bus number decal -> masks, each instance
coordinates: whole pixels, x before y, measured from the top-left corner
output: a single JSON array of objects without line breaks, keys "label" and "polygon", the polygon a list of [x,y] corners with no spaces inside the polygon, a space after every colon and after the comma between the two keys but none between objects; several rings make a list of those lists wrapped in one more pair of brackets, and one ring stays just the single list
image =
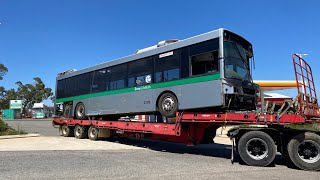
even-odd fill
[{"label": "bus number decal", "polygon": [[150,101],[144,101],[144,104],[150,104]]}]

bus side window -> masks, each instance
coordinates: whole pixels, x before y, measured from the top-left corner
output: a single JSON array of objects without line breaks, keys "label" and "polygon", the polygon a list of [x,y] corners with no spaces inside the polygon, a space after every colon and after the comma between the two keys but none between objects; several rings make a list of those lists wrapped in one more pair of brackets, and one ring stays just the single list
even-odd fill
[{"label": "bus side window", "polygon": [[92,85],[91,87],[91,91],[94,92],[101,92],[106,90],[106,81],[107,77],[106,74],[106,69],[100,69],[102,70],[98,70],[94,72]]},{"label": "bus side window", "polygon": [[117,65],[110,68],[108,68],[107,73],[109,84],[109,88],[107,89],[112,90],[124,88],[126,87],[125,82],[127,69],[127,65],[125,64],[120,64],[122,65]]},{"label": "bus side window", "polygon": [[128,78],[128,87],[132,87],[135,86],[136,82],[135,84],[135,77],[130,77],[132,78]]},{"label": "bus side window", "polygon": [[219,63],[218,58],[218,51],[212,51],[214,52],[209,52],[197,55],[191,57],[191,61],[192,75],[197,75],[213,73],[218,73],[219,71],[219,66],[218,68]]},{"label": "bus side window", "polygon": [[58,83],[57,86],[57,99],[66,97],[65,94],[65,84],[66,80],[64,79],[62,80],[60,80],[56,83]]},{"label": "bus side window", "polygon": [[73,77],[75,82],[74,88],[73,95],[79,95],[86,94],[90,93],[90,87],[92,84],[92,77],[93,73],[92,72],[88,72],[88,73],[83,74]]},{"label": "bus side window", "polygon": [[155,59],[155,82],[159,82],[175,80],[180,79],[180,70],[179,65],[180,67],[180,50],[175,50],[171,56],[163,57],[160,58],[160,54],[159,57]]},{"label": "bus side window", "polygon": [[64,80],[66,81],[65,84],[65,89],[64,93],[65,97],[69,97],[74,96],[75,88],[75,77],[71,77]]},{"label": "bus side window", "polygon": [[128,70],[128,87],[138,86],[148,84],[153,82],[152,74],[153,72],[153,58],[145,58],[147,59],[142,59],[129,63]]}]

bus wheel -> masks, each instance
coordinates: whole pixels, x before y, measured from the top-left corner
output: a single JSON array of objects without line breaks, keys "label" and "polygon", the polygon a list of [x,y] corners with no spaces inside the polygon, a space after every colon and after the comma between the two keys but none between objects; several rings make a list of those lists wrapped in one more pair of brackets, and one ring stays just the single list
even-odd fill
[{"label": "bus wheel", "polygon": [[74,129],[74,136],[78,139],[82,139],[86,137],[87,135],[85,128],[85,127],[78,125],[76,125]]},{"label": "bus wheel", "polygon": [[69,126],[65,124],[63,126],[62,124],[61,131],[63,136],[66,137],[70,137],[74,136],[73,131],[73,129]]},{"label": "bus wheel", "polygon": [[85,119],[85,107],[83,103],[78,103],[75,109],[75,114],[76,118],[81,120]]},{"label": "bus wheel", "polygon": [[238,146],[238,151],[241,158],[245,163],[251,166],[267,166],[272,163],[275,158],[276,154],[276,148],[275,143],[271,137],[267,134],[263,132],[259,131],[251,131],[246,133],[239,139]]},{"label": "bus wheel", "polygon": [[178,101],[176,97],[171,93],[164,93],[159,99],[158,103],[158,107],[159,111],[160,112],[162,116],[170,118],[176,116],[176,112],[178,111]]},{"label": "bus wheel", "polygon": [[305,170],[320,170],[320,136],[314,133],[306,132],[307,133],[302,133],[296,136],[292,139],[290,141],[288,144],[287,148],[290,159],[297,167],[302,169]]},{"label": "bus wheel", "polygon": [[98,128],[94,127],[95,126],[90,126],[89,130],[88,131],[88,136],[90,140],[97,140],[100,138],[98,136],[99,132]]}]

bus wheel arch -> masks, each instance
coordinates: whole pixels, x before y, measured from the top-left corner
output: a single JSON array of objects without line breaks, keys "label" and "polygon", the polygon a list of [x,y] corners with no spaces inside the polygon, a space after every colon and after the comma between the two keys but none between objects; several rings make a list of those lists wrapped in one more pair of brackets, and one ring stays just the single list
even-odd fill
[{"label": "bus wheel arch", "polygon": [[178,111],[179,107],[179,102],[177,97],[175,93],[171,91],[167,90],[165,91],[163,91],[158,97],[156,103],[156,110],[160,112],[162,116],[168,117],[170,118],[175,116],[177,111]]},{"label": "bus wheel arch", "polygon": [[71,101],[68,102],[64,102],[63,105],[63,109],[62,116],[68,118],[72,117],[72,109],[73,109],[72,105],[72,101],[70,102]]},{"label": "bus wheel arch", "polygon": [[83,102],[78,102],[75,107],[74,110],[74,117],[77,119],[84,120],[86,117],[85,110],[85,106]]}]

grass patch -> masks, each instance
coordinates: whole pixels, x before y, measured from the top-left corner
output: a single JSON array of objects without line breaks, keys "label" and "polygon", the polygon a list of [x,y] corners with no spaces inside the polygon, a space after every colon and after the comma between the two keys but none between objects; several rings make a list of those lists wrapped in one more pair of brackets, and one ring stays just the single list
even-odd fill
[{"label": "grass patch", "polygon": [[[282,127],[289,129],[303,130],[320,131],[320,122],[316,122],[314,123],[295,124],[287,124]],[[246,125],[239,125],[234,127],[229,130],[229,131],[233,131],[240,128],[261,128],[261,125],[260,127],[256,125],[250,125],[244,124]]]},{"label": "grass patch", "polygon": [[238,125],[233,127],[228,131],[233,131],[240,128],[262,128],[263,126],[263,125],[249,124],[240,124],[242,125]]},{"label": "grass patch", "polygon": [[307,130],[320,131],[320,123],[311,123],[307,124],[290,124],[283,126],[286,128],[301,130]]},{"label": "grass patch", "polygon": [[0,136],[11,135],[18,135],[27,134],[27,132],[26,132],[20,128],[18,126],[18,129],[15,129],[9,126],[1,119],[0,120]]}]

